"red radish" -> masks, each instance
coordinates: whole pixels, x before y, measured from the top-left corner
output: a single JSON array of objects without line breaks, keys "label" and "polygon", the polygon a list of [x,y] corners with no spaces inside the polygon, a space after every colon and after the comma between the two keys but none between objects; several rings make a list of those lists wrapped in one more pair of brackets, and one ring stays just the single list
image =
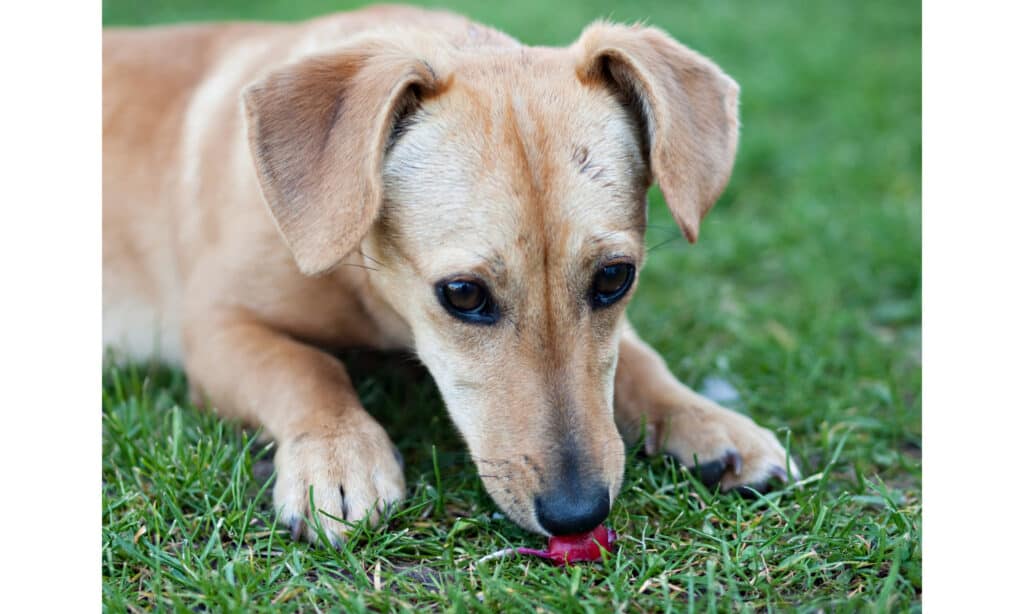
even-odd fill
[{"label": "red radish", "polygon": [[571,564],[580,561],[596,561],[601,559],[601,553],[602,549],[610,552],[617,536],[614,531],[600,525],[590,532],[576,535],[556,536],[549,538],[547,551],[527,548],[517,548],[516,552],[520,554],[536,556],[549,559],[558,565]]}]

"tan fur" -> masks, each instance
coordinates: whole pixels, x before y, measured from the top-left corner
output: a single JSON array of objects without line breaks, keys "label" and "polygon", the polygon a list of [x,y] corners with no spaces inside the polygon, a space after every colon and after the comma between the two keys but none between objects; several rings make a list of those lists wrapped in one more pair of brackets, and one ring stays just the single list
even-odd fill
[{"label": "tan fur", "polygon": [[[453,14],[384,6],[293,25],[235,24],[106,31],[104,37],[104,342],[135,358],[150,356],[184,364],[195,394],[221,413],[260,426],[279,444],[274,502],[286,521],[301,529],[312,486],[316,508],[343,520],[372,519],[404,494],[403,472],[387,434],[363,409],[342,364],[324,350],[356,346],[413,350],[430,370],[494,500],[520,525],[540,533],[534,498],[567,470],[559,450],[575,446],[574,468],[606,486],[612,500],[621,486],[625,438],[643,437],[691,465],[735,452],[743,460],[722,485],[759,483],[786,464],[786,455],[772,434],[682,386],[624,322],[624,301],[596,310],[586,300],[595,270],[611,261],[642,265],[647,187],[658,180],[676,219],[693,241],[701,218],[726,185],[737,140],[737,87],[714,64],[654,29],[595,23],[568,49],[533,48]],[[434,284],[455,274],[485,281],[502,309],[499,322],[488,327],[457,321],[439,305]],[[323,516],[320,522],[334,539],[344,535],[347,525]]]}]

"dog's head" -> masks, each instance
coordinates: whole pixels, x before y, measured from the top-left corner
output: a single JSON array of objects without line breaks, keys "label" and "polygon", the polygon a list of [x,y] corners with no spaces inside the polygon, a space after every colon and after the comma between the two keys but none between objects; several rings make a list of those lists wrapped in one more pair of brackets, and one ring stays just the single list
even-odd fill
[{"label": "dog's head", "polygon": [[409,322],[418,355],[431,372],[493,498],[519,525],[548,535],[587,532],[603,520],[621,485],[624,447],[613,418],[613,387],[623,315],[644,257],[647,189],[657,179],[675,219],[691,242],[696,239],[699,222],[729,180],[737,141],[737,86],[712,63],[655,29],[598,23],[567,49],[494,47],[462,51],[441,41],[408,36],[373,38],[277,71],[245,93],[249,133],[260,182],[271,212],[303,273],[314,274],[329,270],[357,248],[373,260],[375,289]]}]

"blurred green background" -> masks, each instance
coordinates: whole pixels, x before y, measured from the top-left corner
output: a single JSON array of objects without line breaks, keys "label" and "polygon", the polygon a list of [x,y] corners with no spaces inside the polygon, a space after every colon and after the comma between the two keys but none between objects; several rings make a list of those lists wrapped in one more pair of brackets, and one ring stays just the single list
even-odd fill
[{"label": "blurred green background", "polygon": [[[784,587],[775,579],[721,589],[737,605],[916,609],[920,606],[921,290],[921,12],[919,2],[847,1],[562,1],[472,2],[457,0],[421,4],[448,8],[505,31],[528,44],[567,45],[593,20],[646,21],[713,59],[741,84],[741,141],[730,188],[707,217],[697,246],[686,245],[655,190],[651,201],[650,256],[629,312],[635,327],[662,353],[677,376],[699,389],[722,379],[739,394],[733,405],[771,428],[791,428],[792,451],[808,475],[828,468],[816,491],[787,500],[798,510],[760,552],[768,567],[804,573]],[[448,497],[464,491],[467,509],[487,517],[494,509],[482,493],[428,382],[409,394],[367,372],[361,391],[371,412],[378,414],[407,458],[412,501],[428,497],[436,473],[452,490]],[[147,1],[105,0],[102,19],[107,26],[232,19],[297,20],[364,4],[317,0]],[[463,578],[455,561],[449,600],[501,604],[503,585]],[[706,562],[717,555],[717,541],[709,541],[710,554],[666,563],[672,587],[707,578]],[[128,564],[105,566],[106,598],[120,594],[129,602],[126,576],[140,562],[107,544],[105,557]],[[139,421],[140,436],[159,438],[164,431],[127,410],[138,398],[114,395],[104,405],[107,421]],[[129,470],[121,441],[105,429],[105,481]],[[823,522],[801,514],[826,507],[864,525],[835,536]],[[629,589],[586,571],[583,583],[608,589],[593,604],[621,604]],[[611,519],[628,530],[645,505],[626,490]],[[110,543],[140,520],[130,515],[110,513],[105,530]],[[209,422],[185,408],[196,443],[209,436]],[[421,428],[408,425],[409,398],[430,408]],[[659,478],[630,473],[639,493]],[[653,527],[670,512],[652,510],[644,521]],[[151,400],[161,395],[153,382],[137,393]],[[166,384],[172,398],[180,392],[180,373]],[[644,596],[641,607],[660,609],[666,602]],[[452,519],[440,512],[431,522],[450,529]],[[697,527],[712,512],[690,510]],[[872,547],[857,555],[855,534]],[[425,439],[438,445],[437,468]],[[547,590],[566,589],[554,575]],[[810,549],[817,558],[790,561]],[[878,488],[890,499],[878,508]],[[518,535],[508,524],[493,530]],[[551,603],[542,590],[537,603]]]}]

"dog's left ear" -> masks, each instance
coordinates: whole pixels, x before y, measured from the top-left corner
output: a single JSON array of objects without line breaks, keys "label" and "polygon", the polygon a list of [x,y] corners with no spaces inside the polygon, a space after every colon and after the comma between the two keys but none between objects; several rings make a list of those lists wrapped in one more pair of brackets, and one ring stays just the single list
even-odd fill
[{"label": "dog's left ear", "polygon": [[713,62],[682,45],[656,28],[617,25],[599,22],[587,28],[572,48],[577,57],[577,76],[585,83],[601,83],[620,92],[639,117],[645,149],[654,178],[659,184],[674,218],[691,243],[696,241],[701,220],[725,188],[732,170],[738,141],[738,85]]}]

